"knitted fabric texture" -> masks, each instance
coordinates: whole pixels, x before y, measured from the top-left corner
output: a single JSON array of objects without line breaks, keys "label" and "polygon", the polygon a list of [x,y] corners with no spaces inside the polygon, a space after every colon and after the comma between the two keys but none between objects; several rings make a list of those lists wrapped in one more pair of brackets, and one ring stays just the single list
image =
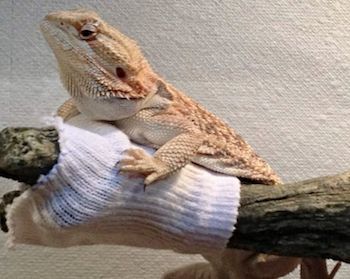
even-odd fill
[{"label": "knitted fabric texture", "polygon": [[177,173],[150,186],[144,191],[142,178],[131,178],[118,173],[118,163],[126,149],[136,146],[131,144],[126,135],[111,125],[88,120],[80,115],[68,124],[64,123],[59,118],[54,121],[60,137],[60,155],[57,163],[48,175],[40,177],[36,185],[28,189],[7,208],[9,235],[8,243],[10,246],[18,243],[32,244],[59,247],[96,244],[115,244],[164,249],[171,249],[186,253],[204,253],[225,248],[227,242],[232,234],[238,213],[240,183],[237,178],[212,172],[201,167],[189,164]]}]

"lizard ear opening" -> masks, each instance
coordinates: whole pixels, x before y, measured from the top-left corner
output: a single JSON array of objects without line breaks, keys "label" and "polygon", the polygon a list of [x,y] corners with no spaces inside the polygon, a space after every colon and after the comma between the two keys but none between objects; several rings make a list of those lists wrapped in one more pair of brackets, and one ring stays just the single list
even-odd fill
[{"label": "lizard ear opening", "polygon": [[116,67],[116,73],[117,77],[121,79],[125,79],[127,76],[127,75],[124,69],[120,67]]}]

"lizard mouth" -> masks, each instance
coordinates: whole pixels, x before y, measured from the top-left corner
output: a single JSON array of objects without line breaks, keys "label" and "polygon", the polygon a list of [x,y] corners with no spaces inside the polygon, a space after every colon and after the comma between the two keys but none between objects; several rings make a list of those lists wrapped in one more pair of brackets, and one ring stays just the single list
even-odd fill
[{"label": "lizard mouth", "polygon": [[72,40],[74,38],[68,38],[70,37],[68,33],[61,29],[53,23],[48,20],[44,19],[40,24],[40,28],[46,40],[50,46],[54,51],[58,49],[60,49],[66,51],[72,50],[76,48],[77,47],[73,45]]},{"label": "lizard mouth", "polygon": [[[54,23],[44,18],[40,25],[41,30],[46,40],[53,51],[59,64],[68,64],[70,69],[74,68],[72,61],[77,62],[73,64],[85,65],[85,67],[90,71],[82,71],[84,72],[79,74],[86,76],[86,80],[91,82],[90,86],[84,86],[89,93],[88,95],[94,98],[98,98],[107,99],[111,98],[130,99],[143,99],[148,95],[147,92],[135,92],[131,86],[118,80],[97,61],[84,47],[79,45],[81,41],[72,34],[69,33],[62,29]],[[90,92],[88,88],[94,88]]]}]

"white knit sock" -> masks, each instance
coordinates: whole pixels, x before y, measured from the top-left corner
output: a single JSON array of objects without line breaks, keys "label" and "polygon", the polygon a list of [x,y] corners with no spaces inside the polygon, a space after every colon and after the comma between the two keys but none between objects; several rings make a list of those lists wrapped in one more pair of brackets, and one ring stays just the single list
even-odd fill
[{"label": "white knit sock", "polygon": [[144,193],[142,178],[130,178],[118,174],[117,163],[122,156],[122,152],[133,146],[125,135],[112,125],[91,121],[79,115],[69,124],[62,123],[61,119],[56,119],[55,124],[60,136],[60,154],[58,162],[48,175],[41,177],[36,185],[26,191],[8,207],[9,244],[24,243],[60,247],[94,244],[119,244],[153,248],[170,249],[190,253],[204,253],[210,251],[223,249],[232,234],[238,213],[240,183],[237,178],[212,172],[190,163],[180,171],[164,180],[150,185]]}]

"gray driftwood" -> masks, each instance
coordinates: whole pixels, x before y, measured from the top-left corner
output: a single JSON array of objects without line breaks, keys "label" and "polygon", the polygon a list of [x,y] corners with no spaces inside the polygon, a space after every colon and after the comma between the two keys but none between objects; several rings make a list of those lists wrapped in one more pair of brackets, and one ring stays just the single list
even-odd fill
[{"label": "gray driftwood", "polygon": [[[233,236],[228,243],[228,248],[237,248],[288,256],[330,258],[350,263],[350,172],[333,176],[317,178],[300,182],[282,185],[277,187],[262,185],[243,185],[241,194],[242,198],[237,227]],[[7,128],[0,133],[0,175],[30,184],[34,183],[40,174],[47,173],[56,162],[59,154],[59,149],[57,133],[53,128],[38,129],[34,128]],[[6,220],[0,206],[0,215],[2,214],[2,226],[6,225]],[[10,203],[17,193],[2,202]]]}]

